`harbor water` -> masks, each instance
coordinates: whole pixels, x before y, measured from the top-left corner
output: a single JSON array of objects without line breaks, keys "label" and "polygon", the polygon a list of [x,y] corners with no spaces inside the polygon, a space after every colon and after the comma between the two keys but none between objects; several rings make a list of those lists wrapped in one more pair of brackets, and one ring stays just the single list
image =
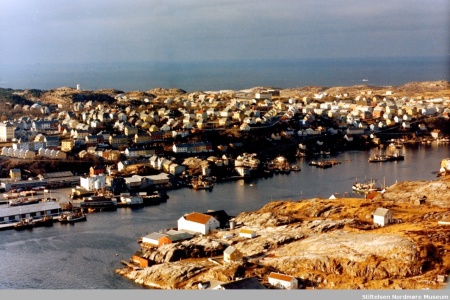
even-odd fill
[{"label": "harbor water", "polygon": [[416,180],[436,180],[441,160],[450,156],[450,146],[446,144],[433,144],[427,145],[406,146],[400,149],[405,156],[405,161],[377,163],[368,163],[368,157],[377,150],[344,152],[334,156],[319,159],[337,160],[341,163],[327,169],[321,169],[309,165],[310,158],[300,158],[292,162],[301,166],[301,171],[275,175],[266,179],[242,180],[216,184],[212,190],[199,190],[183,189],[168,191],[169,199],[165,202],[158,205],[134,209],[121,208],[116,211],[88,214],[88,221],[72,224],[55,223],[52,227],[42,227],[20,231],[12,230],[0,231],[0,268],[4,274],[0,278],[0,289],[140,289],[144,288],[118,275],[114,271],[122,266],[120,260],[127,260],[139,247],[136,239],[145,234],[177,226],[177,221],[183,214],[195,211],[204,212],[208,210],[224,210],[230,215],[236,215],[241,212],[257,210],[269,201],[284,200],[295,201],[312,198],[328,198],[332,196],[364,197],[352,192],[352,185],[355,181],[374,180],[381,185],[389,186],[397,181]]}]

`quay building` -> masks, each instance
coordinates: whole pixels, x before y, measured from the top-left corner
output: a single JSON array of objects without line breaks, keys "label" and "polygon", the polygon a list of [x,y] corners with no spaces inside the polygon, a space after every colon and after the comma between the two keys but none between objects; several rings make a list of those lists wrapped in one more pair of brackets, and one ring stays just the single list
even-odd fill
[{"label": "quay building", "polygon": [[42,202],[34,204],[25,205],[17,206],[9,206],[0,208],[0,224],[5,224],[14,223],[26,218],[40,219],[44,216],[58,216],[61,212],[61,208],[59,202],[51,201],[49,202]]}]

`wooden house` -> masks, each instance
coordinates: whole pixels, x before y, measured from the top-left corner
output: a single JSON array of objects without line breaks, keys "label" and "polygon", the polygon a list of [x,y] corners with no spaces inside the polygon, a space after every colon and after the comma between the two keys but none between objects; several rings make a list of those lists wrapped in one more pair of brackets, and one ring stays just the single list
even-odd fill
[{"label": "wooden house", "polygon": [[207,234],[214,229],[219,228],[220,224],[218,220],[211,216],[196,212],[195,212],[182,216],[177,222],[178,226],[178,230],[182,231],[182,230],[196,233]]},{"label": "wooden house", "polygon": [[224,250],[223,255],[223,259],[225,262],[229,262],[234,261],[241,260],[243,257],[242,253],[239,250],[232,246],[229,246]]},{"label": "wooden house", "polygon": [[373,214],[373,221],[375,225],[384,226],[389,224],[392,223],[393,219],[393,215],[391,210],[390,209],[382,208],[377,208]]},{"label": "wooden house", "polygon": [[142,238],[142,242],[144,245],[153,246],[155,247],[161,245],[171,243],[171,241],[169,240],[167,240],[167,234],[157,233],[158,232],[155,232],[148,234],[143,237]]},{"label": "wooden house", "polygon": [[268,277],[268,281],[272,286],[283,289],[297,289],[298,287],[298,280],[293,276],[283,274],[274,272],[271,272]]},{"label": "wooden house", "polygon": [[254,238],[256,235],[256,231],[251,229],[241,228],[239,232],[239,237],[252,238]]}]

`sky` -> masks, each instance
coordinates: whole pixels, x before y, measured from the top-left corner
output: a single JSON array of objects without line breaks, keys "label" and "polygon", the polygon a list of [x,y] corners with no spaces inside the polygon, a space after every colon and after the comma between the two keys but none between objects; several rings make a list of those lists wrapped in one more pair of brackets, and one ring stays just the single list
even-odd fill
[{"label": "sky", "polygon": [[0,63],[7,64],[119,62],[209,61],[220,60],[338,58],[441,56],[449,56],[450,1],[444,0],[266,0],[77,0],[70,1],[57,0],[0,0]]}]

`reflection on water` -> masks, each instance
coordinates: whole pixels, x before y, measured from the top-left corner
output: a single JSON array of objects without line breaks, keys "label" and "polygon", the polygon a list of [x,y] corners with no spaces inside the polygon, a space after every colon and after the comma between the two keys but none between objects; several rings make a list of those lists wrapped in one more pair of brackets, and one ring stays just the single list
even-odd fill
[{"label": "reflection on water", "polygon": [[96,213],[88,215],[88,221],[72,225],[55,223],[52,227],[43,227],[21,232],[10,230],[0,232],[0,268],[4,274],[0,279],[0,289],[135,289],[141,287],[115,274],[114,269],[120,267],[120,259],[128,259],[138,248],[137,239],[144,234],[171,227],[176,227],[178,219],[185,213],[195,211],[218,210],[223,209],[230,215],[236,215],[244,211],[256,210],[268,202],[276,200],[297,200],[317,197],[328,198],[333,194],[340,196],[344,195],[362,197],[352,193],[351,187],[355,180],[374,179],[380,184],[392,185],[397,181],[414,180],[435,180],[442,158],[450,157],[449,146],[433,144],[404,148],[405,161],[378,163],[368,163],[367,158],[375,151],[351,151],[328,158],[342,162],[328,169],[321,169],[307,165],[310,161],[304,158],[296,160],[301,168],[301,172],[292,172],[288,175],[275,175],[271,178],[248,181],[239,181],[217,184],[212,191],[183,189],[170,191],[168,201],[159,205],[136,209],[119,209],[115,212]]}]

